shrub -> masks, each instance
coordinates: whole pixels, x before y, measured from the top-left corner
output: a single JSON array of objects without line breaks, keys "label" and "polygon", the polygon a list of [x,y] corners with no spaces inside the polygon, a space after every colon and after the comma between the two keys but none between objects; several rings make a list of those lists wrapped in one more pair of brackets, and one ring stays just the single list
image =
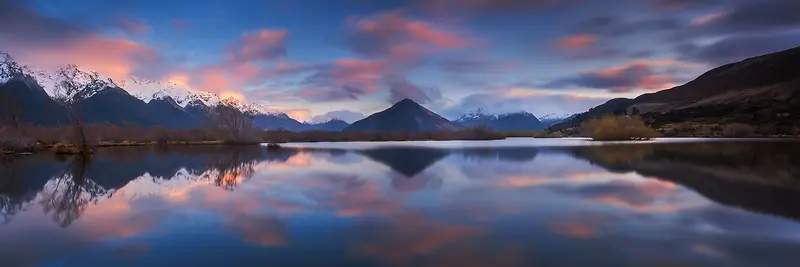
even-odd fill
[{"label": "shrub", "polygon": [[606,141],[621,140],[648,140],[652,138],[660,136],[660,133],[653,129],[646,126],[640,117],[620,116],[602,116],[604,117],[588,120],[581,125],[581,132],[594,140]]},{"label": "shrub", "polygon": [[10,129],[4,129],[0,125],[0,153],[8,153],[29,152],[33,152],[38,146],[37,142],[30,138],[25,136],[18,131],[8,130]]},{"label": "shrub", "polygon": [[77,147],[71,144],[61,143],[55,143],[51,148],[52,151],[57,154],[79,154],[80,152]]},{"label": "shrub", "polygon": [[753,136],[755,131],[754,127],[746,124],[738,123],[729,124],[724,126],[722,132],[724,137],[748,137]]}]

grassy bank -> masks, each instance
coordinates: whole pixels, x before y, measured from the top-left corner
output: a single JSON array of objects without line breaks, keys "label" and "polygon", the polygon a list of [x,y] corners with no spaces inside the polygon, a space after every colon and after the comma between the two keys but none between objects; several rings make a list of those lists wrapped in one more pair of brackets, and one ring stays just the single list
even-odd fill
[{"label": "grassy bank", "polygon": [[[0,153],[9,154],[50,151],[59,154],[93,154],[93,148],[106,147],[148,146],[227,145],[256,145],[264,143],[305,142],[387,141],[446,140],[487,140],[504,139],[509,133],[494,132],[487,128],[471,128],[455,131],[445,131],[417,133],[413,132],[402,133],[394,132],[336,132],[314,131],[309,132],[265,131],[250,128],[235,133],[217,128],[172,130],[159,127],[150,128],[136,127],[122,127],[104,124],[83,125],[86,145],[80,147],[71,134],[75,128],[69,126],[59,127],[41,127],[27,126],[17,128],[13,131],[6,131],[0,137]],[[280,147],[272,144],[271,149]],[[530,132],[528,136],[535,134]]]},{"label": "grassy bank", "polygon": [[640,117],[632,116],[605,116],[598,118],[589,120],[583,123],[580,128],[580,132],[584,135],[592,138],[592,140],[603,141],[617,141],[640,140],[649,140],[653,138],[662,136],[659,132],[647,126]]}]

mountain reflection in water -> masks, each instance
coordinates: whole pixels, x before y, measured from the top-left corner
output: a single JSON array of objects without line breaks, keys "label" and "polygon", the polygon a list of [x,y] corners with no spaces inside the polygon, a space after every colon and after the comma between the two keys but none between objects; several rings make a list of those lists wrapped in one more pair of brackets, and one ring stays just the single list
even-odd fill
[{"label": "mountain reflection in water", "polygon": [[718,142],[554,147],[459,148],[455,149],[399,147],[358,150],[330,149],[291,149],[269,150],[258,147],[103,148],[92,158],[59,158],[45,154],[3,160],[0,169],[0,266],[264,266],[454,266],[794,266],[800,247],[800,144],[789,142]]}]

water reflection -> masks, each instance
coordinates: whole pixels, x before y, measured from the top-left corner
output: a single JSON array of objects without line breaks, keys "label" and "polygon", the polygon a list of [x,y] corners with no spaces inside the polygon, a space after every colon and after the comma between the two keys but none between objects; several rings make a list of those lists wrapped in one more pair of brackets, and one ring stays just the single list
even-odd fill
[{"label": "water reflection", "polygon": [[[218,147],[132,148],[102,149],[94,157],[56,159],[44,154],[4,161],[0,170],[0,208],[4,221],[0,228],[0,260],[3,266],[155,266],[227,265],[235,257],[239,266],[260,266],[269,261],[279,266],[599,266],[793,266],[800,241],[800,146],[789,142],[760,142],[756,143],[690,143],[520,148],[423,148],[397,147],[350,151],[342,149],[296,149],[268,150],[257,147],[224,148]],[[178,249],[188,253],[167,253]]]}]

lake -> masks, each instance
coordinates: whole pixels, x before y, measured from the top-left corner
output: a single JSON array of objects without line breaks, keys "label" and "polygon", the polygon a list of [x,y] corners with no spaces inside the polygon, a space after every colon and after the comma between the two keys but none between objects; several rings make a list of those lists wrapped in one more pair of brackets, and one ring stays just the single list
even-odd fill
[{"label": "lake", "polygon": [[730,140],[670,139],[639,143],[603,143],[574,139],[525,139],[489,141],[291,144],[275,151],[262,147],[138,147],[101,149],[90,159],[39,154],[3,160],[0,169],[0,266],[448,266],[798,266],[800,252],[800,143],[787,140]]}]

